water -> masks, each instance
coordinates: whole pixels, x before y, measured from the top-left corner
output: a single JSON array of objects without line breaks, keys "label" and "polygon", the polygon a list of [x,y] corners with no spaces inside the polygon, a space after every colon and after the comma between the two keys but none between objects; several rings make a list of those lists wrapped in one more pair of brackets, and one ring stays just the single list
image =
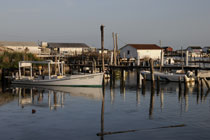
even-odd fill
[{"label": "water", "polygon": [[[210,125],[210,99],[206,90],[202,93],[197,94],[197,90],[195,86],[191,85],[189,89],[184,93],[184,87],[180,94],[177,83],[161,83],[159,94],[156,90],[152,97],[151,94],[150,82],[147,82],[147,87],[144,94],[141,89],[136,89],[136,84],[135,73],[127,73],[126,88],[124,89],[120,89],[120,81],[116,79],[115,88],[111,89],[108,81],[105,88],[105,96],[103,99],[103,90],[99,88],[71,88],[39,87],[11,87],[0,94],[0,121],[0,136],[2,140],[12,139],[19,140],[43,140],[56,140],[60,139],[64,140],[69,139],[89,139],[93,140],[106,139],[110,140],[145,139],[155,139],[159,140],[166,139],[187,139],[192,140],[205,139],[209,139],[210,135],[209,131]],[[127,131],[128,130],[138,130],[134,132],[112,134],[101,137],[96,135],[102,131],[107,132]],[[174,126],[176,125],[185,125],[182,127],[166,127],[169,126]],[[35,109],[35,113],[31,112]],[[100,120],[104,117],[104,121]]]}]

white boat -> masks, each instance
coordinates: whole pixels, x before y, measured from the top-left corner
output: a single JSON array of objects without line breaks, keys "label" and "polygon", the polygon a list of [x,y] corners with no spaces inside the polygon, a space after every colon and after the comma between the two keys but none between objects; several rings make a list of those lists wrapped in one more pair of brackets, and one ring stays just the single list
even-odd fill
[{"label": "white boat", "polygon": [[[12,84],[34,85],[45,86],[62,86],[81,87],[101,87],[102,85],[103,77],[104,73],[85,74],[69,75],[65,75],[64,72],[64,62],[60,62],[44,61],[20,61],[19,64],[19,73],[12,82]],[[32,68],[33,64],[47,64],[48,66],[48,75],[40,75],[36,76],[32,75]],[[21,73],[21,68],[24,67],[29,67],[30,69],[30,76],[23,76]],[[51,66],[52,64],[57,65],[59,73],[51,76]]]},{"label": "white boat", "polygon": [[[187,82],[194,82],[195,80],[194,76],[193,78],[192,75],[188,74],[174,73],[170,73],[166,72],[168,73],[164,72],[166,73],[155,71],[154,72],[154,77],[156,81],[158,76],[159,78],[160,76],[160,81],[166,81],[179,82],[179,80],[180,78],[183,83],[185,79]],[[146,80],[151,80],[151,78],[150,71],[142,71],[141,73],[144,77],[144,75],[146,76]]]}]

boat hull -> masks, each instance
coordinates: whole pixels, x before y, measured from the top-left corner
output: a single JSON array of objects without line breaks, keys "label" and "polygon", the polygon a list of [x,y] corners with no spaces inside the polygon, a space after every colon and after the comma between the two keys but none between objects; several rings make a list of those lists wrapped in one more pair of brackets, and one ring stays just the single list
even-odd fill
[{"label": "boat hull", "polygon": [[[160,79],[160,81],[168,81],[175,82],[179,82],[180,79],[182,83],[183,82],[186,80],[186,82],[193,82],[196,80],[192,77],[187,77],[186,74],[178,74],[168,73],[154,72],[154,76],[156,81],[158,76]],[[141,74],[146,76],[146,80],[151,80],[151,76],[149,71],[142,71]]]},{"label": "boat hull", "polygon": [[97,74],[93,74],[75,75],[67,76],[63,78],[57,79],[53,79],[39,80],[35,80],[21,79],[12,81],[12,84],[16,84],[31,85],[48,86],[62,86],[79,87],[100,87],[102,86],[103,74],[104,73],[95,73]]}]

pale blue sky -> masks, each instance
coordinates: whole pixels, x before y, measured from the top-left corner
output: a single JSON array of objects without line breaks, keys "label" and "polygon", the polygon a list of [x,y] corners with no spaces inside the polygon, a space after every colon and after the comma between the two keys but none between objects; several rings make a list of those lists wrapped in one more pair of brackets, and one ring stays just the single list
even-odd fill
[{"label": "pale blue sky", "polygon": [[112,32],[117,32],[121,41],[119,41],[119,47],[123,47],[124,43],[149,43],[158,44],[160,39],[162,42],[162,46],[171,46],[177,49],[180,49],[182,45],[185,49],[188,45],[210,46],[210,0],[0,0],[0,40],[15,41],[37,41],[62,42],[82,42],[91,46],[100,47],[100,25],[105,24],[105,47],[110,49],[113,47],[112,36]]}]

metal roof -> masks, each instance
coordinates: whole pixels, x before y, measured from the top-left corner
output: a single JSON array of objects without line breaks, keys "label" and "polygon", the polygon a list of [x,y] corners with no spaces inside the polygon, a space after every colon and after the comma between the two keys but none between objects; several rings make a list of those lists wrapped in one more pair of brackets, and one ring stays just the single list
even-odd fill
[{"label": "metal roof", "polygon": [[91,48],[89,46],[84,43],[48,43],[48,47],[51,48]]},{"label": "metal roof", "polygon": [[196,49],[203,49],[199,46],[190,46],[187,48]]},{"label": "metal roof", "polygon": [[4,47],[5,45],[5,47],[10,46],[28,46],[26,47],[31,46],[38,46],[38,43],[34,42],[25,42],[11,41],[0,41],[0,46]]},{"label": "metal roof", "polygon": [[137,49],[145,49],[143,50],[148,49],[153,49],[158,50],[162,49],[162,48],[155,44],[128,44],[123,47],[123,48],[127,46],[130,46]]}]

